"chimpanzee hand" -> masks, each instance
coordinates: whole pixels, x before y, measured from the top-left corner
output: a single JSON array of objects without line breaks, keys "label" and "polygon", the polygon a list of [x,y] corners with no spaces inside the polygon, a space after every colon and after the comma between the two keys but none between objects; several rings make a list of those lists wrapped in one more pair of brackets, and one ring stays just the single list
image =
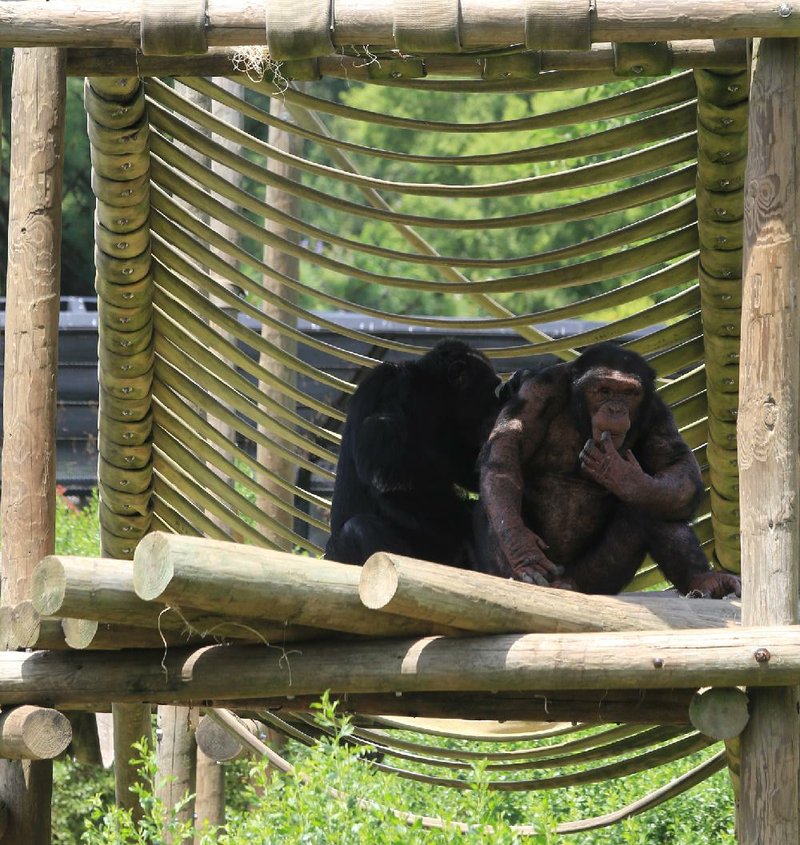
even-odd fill
[{"label": "chimpanzee hand", "polygon": [[599,444],[592,439],[588,440],[580,454],[581,467],[589,477],[624,501],[635,501],[637,491],[648,477],[629,449],[624,459],[614,446],[609,432],[604,432]]},{"label": "chimpanzee hand", "polygon": [[693,576],[688,583],[687,595],[698,595],[703,598],[722,598],[732,593],[739,597],[741,596],[741,581],[739,577],[730,573],[718,571],[709,572]]},{"label": "chimpanzee hand", "polygon": [[542,586],[550,586],[552,580],[562,574],[562,568],[551,562],[544,552],[549,547],[541,537],[523,526],[512,528],[504,527],[501,531],[499,538],[502,549],[510,565],[517,580]]}]

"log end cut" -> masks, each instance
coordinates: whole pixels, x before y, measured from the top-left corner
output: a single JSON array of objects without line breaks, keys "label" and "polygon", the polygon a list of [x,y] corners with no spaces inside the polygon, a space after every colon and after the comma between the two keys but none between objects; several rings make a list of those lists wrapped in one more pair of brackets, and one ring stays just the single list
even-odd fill
[{"label": "log end cut", "polygon": [[133,576],[134,590],[139,597],[145,600],[153,600],[160,597],[174,576],[174,568],[168,538],[161,533],[155,532],[146,536],[139,542],[134,557],[134,569]]},{"label": "log end cut", "polygon": [[9,759],[21,759],[38,760],[53,759],[64,751],[70,743],[72,736],[71,725],[66,716],[56,710],[49,708],[24,705],[4,712],[0,717],[0,756]]},{"label": "log end cut", "polygon": [[48,616],[55,615],[64,601],[66,589],[66,575],[64,566],[59,557],[51,555],[43,558],[36,566],[32,574],[32,582],[31,591],[34,609],[42,616]]},{"label": "log end cut", "polygon": [[363,566],[359,583],[359,596],[365,607],[372,609],[381,609],[387,606],[395,596],[399,585],[399,578],[395,563],[391,556],[382,552],[378,552],[370,557]]}]

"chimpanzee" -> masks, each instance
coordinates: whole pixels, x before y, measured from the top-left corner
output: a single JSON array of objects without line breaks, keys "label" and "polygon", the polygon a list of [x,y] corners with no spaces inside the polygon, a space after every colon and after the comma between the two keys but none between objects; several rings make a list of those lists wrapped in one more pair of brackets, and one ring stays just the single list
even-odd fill
[{"label": "chimpanzee", "polygon": [[574,362],[556,364],[524,380],[500,414],[481,455],[481,508],[475,519],[480,570],[508,577],[590,593],[617,594],[632,578],[648,552],[680,592],[718,598],[741,589],[738,576],[712,570],[689,523],[704,493],[697,460],[679,434],[670,410],[655,391],[655,374],[641,356],[613,343],[601,343],[586,349]]},{"label": "chimpanzee", "polygon": [[331,535],[324,555],[330,559],[361,566],[372,553],[382,550],[465,568],[473,566],[471,504],[468,493],[478,491],[478,454],[501,406],[497,393],[501,382],[485,356],[460,340],[444,339],[418,360],[400,363],[382,363],[369,373],[350,399],[339,457],[331,513]]}]

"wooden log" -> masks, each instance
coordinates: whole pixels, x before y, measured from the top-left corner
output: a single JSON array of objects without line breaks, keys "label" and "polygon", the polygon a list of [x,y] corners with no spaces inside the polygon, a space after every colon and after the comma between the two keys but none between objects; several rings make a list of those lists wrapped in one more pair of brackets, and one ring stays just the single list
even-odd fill
[{"label": "wooden log", "polygon": [[10,615],[11,635],[16,648],[54,648],[64,647],[64,638],[60,619],[44,618],[34,609],[33,603],[29,600],[21,601],[11,609]]},{"label": "wooden log", "polygon": [[10,760],[51,760],[66,750],[72,738],[72,732],[69,720],[61,713],[54,709],[25,705],[5,710],[0,716],[0,757]]},{"label": "wooden log", "polygon": [[[196,740],[199,751],[216,762],[223,763],[251,756],[252,752],[215,721],[204,715],[200,720],[196,733]],[[267,728],[263,723],[253,719],[241,718],[241,724],[254,735],[258,737],[263,741],[267,742]]]},{"label": "wooden log", "polygon": [[[122,635],[119,642],[107,645],[109,639],[100,627],[74,622],[69,625],[73,639],[70,645],[76,648],[101,648],[146,647],[146,642],[135,628],[164,633],[168,644],[174,643],[176,636],[191,635],[265,642],[294,642],[317,636],[320,632],[302,627],[264,624],[261,618],[244,618],[233,621],[206,611],[197,612],[190,608],[174,607],[166,611],[163,605],[142,600],[134,593],[134,566],[130,561],[51,555],[41,560],[34,570],[32,585],[33,607],[41,614],[119,625],[118,634],[125,635],[125,626],[132,626],[129,645]],[[156,647],[159,641],[152,641],[151,646]]]},{"label": "wooden log", "polygon": [[467,638],[439,638],[311,643],[295,649],[255,646],[211,646],[195,650],[131,650],[119,652],[68,652],[0,653],[0,700],[8,703],[46,703],[65,709],[80,709],[81,703],[115,700],[169,703],[298,695],[318,695],[327,689],[343,692],[534,691],[541,689],[661,689],[709,686],[786,686],[800,678],[800,630],[792,628],[702,629],[690,631],[504,635]]},{"label": "wooden log", "polygon": [[196,845],[200,845],[203,838],[203,829],[218,829],[225,824],[225,767],[221,765],[215,760],[209,757],[198,747],[197,751],[196,770],[195,823],[197,830],[195,841]]},{"label": "wooden log", "polygon": [[[381,694],[333,694],[332,698],[339,701],[339,712],[363,716],[393,716],[472,721],[495,720],[504,724],[517,721],[521,722],[605,724],[609,723],[690,725],[688,709],[695,690],[671,689],[667,690],[625,691],[562,691],[542,690],[535,693],[488,693],[477,695],[473,692]],[[319,696],[297,696],[289,699],[280,697],[252,700],[209,702],[213,706],[221,706],[243,711],[270,710],[282,715],[310,711],[311,705],[319,701]]]},{"label": "wooden log", "polygon": [[64,647],[81,650],[87,649],[98,650],[115,650],[133,648],[146,649],[167,648],[181,646],[207,644],[209,640],[199,636],[195,636],[172,630],[160,630],[105,623],[89,620],[68,618],[60,621],[64,643]]},{"label": "wooden log", "polygon": [[153,748],[151,709],[149,705],[122,703],[114,703],[112,707],[115,772],[115,800],[118,807],[130,810],[134,819],[141,819],[144,813],[135,790],[136,785],[145,786],[145,781],[138,767],[130,763],[134,756],[139,757],[132,749],[133,743],[144,740],[149,748]]},{"label": "wooden log", "polygon": [[[279,483],[281,479],[294,478],[295,465],[290,457],[262,443],[257,444],[257,460],[267,471],[256,476],[269,495],[257,496],[257,505],[267,514],[288,528],[292,527],[293,517],[283,505],[292,503],[293,495]],[[297,341],[292,337],[287,335],[284,326],[296,327],[297,319],[296,314],[280,306],[276,297],[296,304],[298,297],[296,290],[265,274],[261,280],[265,290],[270,295],[262,303],[262,308],[275,322],[264,322],[261,326],[261,337],[285,353],[297,355]],[[268,244],[264,249],[263,260],[269,267],[289,278],[300,278],[300,258]],[[299,198],[268,184],[265,189],[265,203],[272,208],[295,218],[299,212],[300,203]],[[259,365],[280,378],[280,382],[296,387],[298,376],[286,360],[280,360],[261,350],[259,357]],[[273,125],[268,128],[268,142],[275,148],[294,155],[302,155],[303,139]],[[258,390],[294,412],[297,402],[285,393],[283,387],[261,379]],[[274,220],[264,220],[264,226],[271,234],[297,244],[300,235],[287,225]],[[300,173],[285,163],[271,158],[267,163],[268,170],[283,178],[297,179]],[[284,99],[272,98],[269,106],[271,115],[285,121],[292,122]],[[270,538],[280,549],[291,550],[290,543],[271,532]],[[292,444],[282,443],[290,450]]]},{"label": "wooden log", "polygon": [[[58,49],[15,50],[12,82],[7,284],[3,410],[2,500],[1,505],[3,560],[0,588],[3,605],[10,606],[29,598],[30,580],[35,563],[55,548],[55,434],[57,351],[61,255],[61,214],[66,106],[66,55]],[[52,763],[48,761],[2,761],[0,768],[0,800],[9,807],[9,826],[4,838],[5,845],[46,845],[51,839],[50,804],[52,788]]]},{"label": "wooden log", "polygon": [[[0,650],[12,650],[18,648],[18,646],[12,632],[12,614],[13,608],[3,604],[0,608]],[[0,566],[2,562],[0,559]]]},{"label": "wooden log", "polygon": [[[196,780],[196,748],[194,733],[199,714],[197,708],[178,706],[161,706],[158,710],[157,743],[157,764],[159,777],[156,786],[156,795],[167,809],[177,808],[174,817],[180,822],[191,822],[194,815],[194,799]],[[168,836],[165,842],[170,843],[177,841]]]},{"label": "wooden log", "polygon": [[[797,599],[800,576],[800,539],[798,529],[800,392],[800,314],[798,310],[800,243],[797,226],[800,215],[800,171],[796,143],[800,128],[800,41],[764,40],[760,45],[754,68],[750,102],[749,157],[745,180],[744,282],[742,312],[740,399],[737,427],[740,477],[743,620],[746,624],[777,625],[798,623]],[[751,718],[742,736],[742,752],[739,832],[741,842],[757,842],[761,845],[796,845],[800,840],[800,695],[796,685],[782,689],[750,690]]]},{"label": "wooden log", "polygon": [[[33,607],[32,601],[24,601],[11,609],[11,628],[15,648],[45,649],[86,648],[109,650],[127,648],[153,648],[175,646],[198,645],[210,642],[219,642],[221,637],[204,637],[187,629],[177,631],[175,626],[166,625],[159,630],[155,624],[149,628],[99,622],[94,619],[46,617],[41,617]],[[260,642],[259,637],[252,633],[237,639],[250,642]]]},{"label": "wooden log", "polygon": [[742,733],[747,724],[749,717],[747,694],[737,688],[711,688],[697,692],[690,703],[689,714],[692,723],[699,731],[715,739],[730,740]]},{"label": "wooden log", "polygon": [[[667,5],[654,4],[648,0],[618,0],[604,3],[592,11],[591,39],[595,43],[679,40],[686,35],[687,21],[691,21],[692,38],[794,37],[800,34],[800,23],[788,3],[785,12],[771,0],[729,0],[710,4],[705,0],[677,0]],[[5,0],[0,6],[0,46],[39,45],[140,48],[140,19],[138,6],[114,0],[101,4],[77,4],[72,0]],[[500,4],[492,0],[470,0],[461,4],[458,38],[463,50],[507,47],[525,43],[525,19],[517,2]],[[331,35],[335,48],[350,46],[395,47],[393,3],[388,0],[337,0],[333,10]],[[206,37],[209,46],[234,46],[266,43],[262,6],[237,0],[215,0],[209,4]]]},{"label": "wooden log", "polygon": [[264,618],[282,622],[372,636],[400,636],[452,630],[443,626],[435,626],[391,614],[379,614],[364,608],[358,596],[359,567],[226,542],[154,532],[141,540],[134,556],[134,589],[141,599],[214,612],[233,618]]},{"label": "wooden log", "polygon": [[71,616],[102,619],[107,607],[127,617],[123,620],[130,624],[145,623],[151,625],[157,613],[157,609],[138,600],[133,591],[132,563],[100,558],[57,556],[52,555],[43,558],[35,567],[32,580],[32,595],[35,609],[44,616]]},{"label": "wooden log", "polygon": [[611,631],[730,627],[739,624],[739,608],[728,602],[660,596],[656,594],[639,594],[635,597],[587,595],[540,587],[469,571],[454,571],[449,567],[382,552],[372,556],[360,571],[359,594],[366,607],[482,633]]},{"label": "wooden log", "polygon": [[[212,48],[205,54],[189,56],[145,56],[136,50],[74,48],[68,50],[67,68],[69,76],[136,75],[160,77],[181,75],[190,76],[238,76],[247,73],[234,67],[235,48]],[[746,66],[746,41],[738,39],[725,40],[698,40],[669,42],[673,70],[697,68],[712,69],[727,69]],[[615,52],[612,44],[597,44],[589,51],[543,51],[539,53],[541,72],[562,71],[613,70],[615,66]],[[484,71],[483,64],[470,57],[456,55],[425,57],[425,71],[430,78],[446,76],[480,80]],[[367,81],[371,79],[369,66],[365,65],[363,57],[334,56],[319,59],[320,75]],[[509,89],[533,86],[543,78],[538,74],[527,80],[516,80],[508,85]],[[287,78],[292,79],[292,68],[284,66],[281,71]]]}]

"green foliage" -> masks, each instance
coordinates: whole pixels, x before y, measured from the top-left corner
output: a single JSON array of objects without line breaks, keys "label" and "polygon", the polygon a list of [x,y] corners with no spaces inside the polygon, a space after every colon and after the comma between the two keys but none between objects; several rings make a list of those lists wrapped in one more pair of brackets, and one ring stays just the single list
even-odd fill
[{"label": "green foliage", "polygon": [[[340,102],[370,113],[456,124],[502,122],[571,108],[612,93],[608,88],[507,95],[435,93],[357,84],[337,92]],[[624,125],[641,116],[635,115],[608,120],[506,133],[418,131],[336,117],[327,119],[332,134],[368,148],[431,156],[483,156],[508,151],[538,149]],[[420,233],[443,256],[482,258],[521,258],[589,240],[665,208],[665,201],[650,206],[568,223],[496,229],[420,229]],[[617,154],[564,158],[563,152],[550,161],[513,164],[472,164],[459,166],[429,162],[414,163],[350,153],[350,158],[362,174],[392,181],[452,185],[502,183],[589,165]],[[640,180],[629,179],[596,188],[565,189],[552,193],[469,198],[429,197],[382,191],[394,211],[437,218],[485,220],[573,203],[628,187]],[[304,281],[351,301],[390,312],[438,315],[475,315],[481,312],[467,295],[446,295],[392,287],[342,275],[328,269],[303,265]],[[324,229],[365,244],[374,244],[407,253],[418,251],[389,223],[349,215],[309,201],[302,204],[301,216]],[[419,264],[393,262],[332,244],[317,243],[313,246],[324,255],[381,277],[390,276],[442,281],[442,271]],[[578,287],[495,295],[498,300],[517,313],[547,309],[613,288],[619,279]],[[305,174],[304,181],[320,191],[365,204],[359,189],[325,177]],[[544,263],[509,269],[461,269],[465,277],[475,281],[550,269],[557,264]],[[307,149],[305,154],[326,164],[336,164],[324,151]],[[636,313],[642,306],[637,302],[612,315]],[[623,81],[614,87],[617,94],[631,84]]]},{"label": "green foliage", "polygon": [[[177,813],[191,798],[187,795],[174,807],[166,807],[156,795],[159,781],[154,753],[149,751],[145,741],[133,745],[138,754],[133,760],[139,769],[143,783],[136,783],[132,788],[137,795],[142,809],[142,817],[134,820],[130,812],[110,805],[98,795],[90,803],[90,811],[80,841],[87,845],[158,845],[168,842],[175,844],[194,841],[195,832],[191,823],[179,821]],[[203,845],[214,841],[204,837]]]},{"label": "green foliage", "polygon": [[97,557],[100,553],[99,518],[98,514],[99,502],[97,493],[95,489],[91,498],[84,508],[80,508],[61,492],[57,492],[55,553],[92,557]]},{"label": "green foliage", "polygon": [[84,829],[88,806],[93,802],[100,801],[107,805],[114,801],[114,789],[113,772],[77,762],[70,757],[66,757],[55,763],[52,808],[53,845],[74,845],[79,842]]},{"label": "green foliage", "polygon": [[[509,793],[489,790],[488,783],[494,776],[483,763],[474,766],[462,790],[442,789],[377,772],[360,747],[352,744],[353,728],[349,718],[338,717],[335,704],[326,694],[317,708],[317,722],[330,733],[312,748],[290,744],[287,753],[296,768],[293,774],[277,774],[263,761],[233,764],[236,777],[228,777],[229,796],[226,829],[197,831],[199,845],[425,845],[523,845],[551,845],[559,841],[575,845],[734,845],[733,811],[728,773],[719,773],[694,790],[648,812],[608,828],[562,838],[554,830],[560,821],[602,814],[659,786],[698,760],[686,761],[632,777],[584,787],[557,791]],[[196,831],[176,820],[175,808],[166,808],[154,795],[158,777],[153,758],[139,745],[139,765],[145,785],[139,792],[145,818],[135,823],[128,812],[112,807],[107,790],[92,801],[80,840],[63,835],[55,841],[63,845],[141,845],[192,841]],[[420,818],[409,823],[404,813],[439,817],[445,823],[440,829],[424,827]],[[534,831],[524,836],[513,829],[519,823]],[[469,825],[465,833],[458,823]]]}]

